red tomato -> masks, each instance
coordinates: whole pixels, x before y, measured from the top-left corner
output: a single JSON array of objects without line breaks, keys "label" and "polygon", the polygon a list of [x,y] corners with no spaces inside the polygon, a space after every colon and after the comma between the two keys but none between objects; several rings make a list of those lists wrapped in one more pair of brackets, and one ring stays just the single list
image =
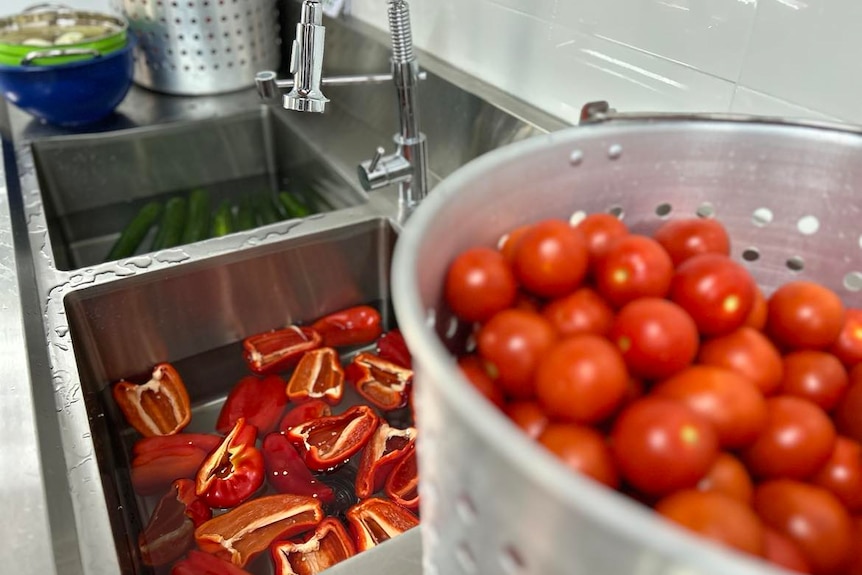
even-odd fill
[{"label": "red tomato", "polygon": [[862,309],[851,308],[846,310],[844,323],[837,339],[829,350],[849,369],[858,363],[862,362]]},{"label": "red tomato", "polygon": [[754,302],[756,285],[747,270],[724,255],[712,253],[691,256],[678,266],[673,276],[669,295],[670,299],[686,310],[695,322],[700,333],[707,336],[714,336],[728,333],[743,325],[748,316]]},{"label": "red tomato", "polygon": [[465,378],[473,384],[476,389],[490,401],[498,407],[502,408],[505,402],[503,391],[497,384],[488,374],[485,368],[483,360],[479,357],[475,355],[469,355],[458,358],[458,364],[461,371]]},{"label": "red tomato", "polygon": [[745,326],[726,335],[708,340],[701,345],[698,357],[700,363],[726,368],[736,372],[752,381],[765,396],[778,390],[783,376],[783,360],[778,350],[767,337],[753,328]]},{"label": "red tomato", "polygon": [[619,351],[604,338],[593,335],[580,335],[563,339],[553,345],[540,361],[535,377],[536,394],[541,405],[551,417],[576,423],[592,424],[600,421],[611,415],[620,405],[627,391],[629,378],[625,363]]},{"label": "red tomato", "polygon": [[639,297],[664,297],[668,292],[673,272],[673,265],[667,253],[659,244],[649,237],[631,234],[617,238],[610,245],[604,255],[596,263],[594,273],[595,280],[598,291],[606,300],[616,307],[620,307]]},{"label": "red tomato", "polygon": [[454,259],[448,270],[445,282],[445,300],[457,317],[468,322],[485,321],[498,312],[510,307],[516,299],[517,285],[511,269],[499,252],[489,248],[480,247],[466,250]]},{"label": "red tomato", "polygon": [[715,253],[728,256],[730,252],[730,241],[728,233],[722,224],[715,219],[695,218],[686,218],[666,221],[654,234],[654,239],[663,246],[670,256],[675,267],[692,256],[707,253]]},{"label": "red tomato", "polygon": [[581,334],[587,334],[606,335],[610,330],[613,320],[614,312],[611,308],[592,288],[583,287],[568,295],[551,301],[544,309],[542,313],[554,326],[558,333],[563,337]]},{"label": "red tomato", "polygon": [[526,231],[518,242],[513,266],[516,277],[527,290],[542,297],[558,297],[574,291],[580,284],[586,273],[588,264],[588,254],[586,242],[582,234],[574,229],[566,222],[559,220],[546,220],[535,224]]},{"label": "red tomato", "polygon": [[851,518],[853,527],[852,535],[854,552],[852,554],[849,563],[846,567],[846,573],[843,575],[862,575],[862,552],[859,551],[862,549],[862,517],[858,516]]},{"label": "red tomato", "polygon": [[627,226],[616,216],[606,213],[594,213],[588,215],[574,227],[581,231],[587,243],[590,263],[594,263],[602,257],[613,240],[629,233]]},{"label": "red tomato", "polygon": [[629,303],[618,312],[609,335],[610,340],[618,346],[629,369],[634,376],[649,379],[660,379],[668,377],[688,366],[696,356],[699,340],[696,326],[688,314],[679,306],[669,301],[657,298],[641,298]]},{"label": "red tomato", "polygon": [[852,513],[862,512],[862,445],[851,439],[839,436],[836,440],[834,450],[824,466],[811,478],[811,483],[818,485],[832,492],[845,506]]},{"label": "red tomato", "polygon": [[766,560],[776,565],[792,571],[807,574],[812,572],[805,555],[796,543],[788,537],[771,528],[767,527],[765,530],[764,547],[764,556]]},{"label": "red tomato", "polygon": [[506,415],[532,439],[537,439],[548,425],[549,419],[547,415],[537,401],[531,400],[509,401],[504,408]]},{"label": "red tomato", "polygon": [[816,283],[804,281],[795,281],[780,286],[768,300],[767,331],[776,343],[791,349],[824,349],[829,347],[837,340],[844,324],[844,307],[839,297],[831,290]]},{"label": "red tomato", "polygon": [[850,516],[835,496],[825,489],[789,479],[779,479],[762,483],[755,489],[754,508],[765,524],[791,539],[803,552],[815,575],[839,575],[848,561],[852,552],[852,526]]},{"label": "red tomato", "polygon": [[777,396],[766,400],[767,408],[767,422],[766,427],[758,439],[741,454],[744,461],[753,475],[763,478],[781,478],[806,479],[815,473],[829,458],[834,447],[836,435],[834,425],[822,409],[807,400],[790,396]]},{"label": "red tomato", "polygon": [[479,331],[477,337],[477,346],[479,354],[486,362],[485,368],[506,394],[515,399],[527,399],[532,397],[535,392],[533,377],[542,355],[549,349],[556,339],[556,334],[549,321],[537,313],[518,309],[507,309],[493,316]]},{"label": "red tomato", "polygon": [[617,488],[619,484],[619,477],[609,448],[603,436],[592,428],[578,425],[557,423],[549,425],[539,437],[539,443],[556,455],[566,466],[612,488]]},{"label": "red tomato", "polygon": [[766,426],[766,401],[753,383],[735,372],[714,366],[694,365],[683,370],[657,385],[651,392],[655,395],[680,401],[712,423],[717,432],[720,446],[724,448],[739,448],[749,445],[755,441]]},{"label": "red tomato", "polygon": [[839,402],[834,412],[834,420],[837,428],[840,433],[862,443],[862,406],[862,363],[851,369],[848,375],[849,385],[843,397]]},{"label": "red tomato", "polygon": [[759,287],[756,287],[755,298],[754,302],[744,325],[759,331],[764,331],[767,321],[768,307],[767,301],[762,291]]},{"label": "red tomato", "polygon": [[718,438],[711,424],[681,402],[655,397],[647,397],[636,401],[622,411],[614,423],[611,434],[611,445],[615,461],[622,476],[635,488],[646,494],[656,496],[665,495],[677,490],[693,487],[706,475],[718,456]]},{"label": "red tomato", "polygon": [[516,251],[520,241],[531,226],[529,225],[522,225],[509,232],[502,237],[498,245],[498,248],[509,265],[514,265]]},{"label": "red tomato", "polygon": [[697,489],[703,491],[714,491],[722,493],[749,505],[752,499],[754,487],[750,476],[744,465],[735,457],[725,452],[720,454],[705,476],[698,482]]},{"label": "red tomato", "polygon": [[749,506],[725,494],[713,491],[683,490],[667,496],[656,504],[655,509],[660,515],[701,536],[725,546],[757,556],[762,556],[764,549],[764,527],[760,519]]},{"label": "red tomato", "polygon": [[849,384],[847,373],[841,362],[830,353],[812,350],[803,350],[787,354],[783,360],[783,377],[781,387],[781,393],[804,398],[818,405],[826,411],[832,410],[844,395]]}]

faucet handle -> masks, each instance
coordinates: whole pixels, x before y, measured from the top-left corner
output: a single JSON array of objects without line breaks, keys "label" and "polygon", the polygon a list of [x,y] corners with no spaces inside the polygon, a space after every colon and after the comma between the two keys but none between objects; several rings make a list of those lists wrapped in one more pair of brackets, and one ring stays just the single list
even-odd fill
[{"label": "faucet handle", "polygon": [[357,170],[360,183],[366,191],[371,191],[393,183],[397,183],[409,179],[413,173],[413,166],[409,160],[405,158],[400,147],[394,154],[384,155],[385,151],[383,147],[378,147],[371,160],[360,163]]},{"label": "faucet handle", "polygon": [[375,153],[370,162],[367,168],[368,172],[372,172],[376,171],[378,164],[383,156],[385,149],[381,146],[377,146]]}]

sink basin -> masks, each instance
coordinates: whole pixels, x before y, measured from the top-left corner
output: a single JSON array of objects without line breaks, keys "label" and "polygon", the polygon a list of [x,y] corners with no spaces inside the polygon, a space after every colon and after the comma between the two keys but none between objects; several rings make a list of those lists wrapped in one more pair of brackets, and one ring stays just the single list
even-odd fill
[{"label": "sink basin", "polygon": [[[367,197],[356,184],[343,178],[327,164],[326,156],[313,149],[307,139],[298,136],[281,117],[266,106],[258,109],[214,119],[127,130],[106,134],[63,136],[37,140],[31,145],[42,194],[50,241],[58,269],[70,270],[102,263],[122,230],[143,205],[153,200],[165,201],[173,196],[186,196],[193,188],[203,188],[209,193],[213,210],[224,200],[237,207],[244,199],[272,196],[279,191],[287,191],[295,195],[315,212],[325,212],[363,203]],[[139,253],[148,251],[149,237],[140,245]]]},{"label": "sink basin", "polygon": [[[116,550],[123,572],[138,573],[149,571],[141,562],[136,542],[158,498],[141,498],[132,491],[130,479],[130,455],[132,443],[140,437],[126,422],[110,394],[112,382],[150,371],[157,362],[171,362],[184,379],[194,410],[187,432],[214,433],[215,422],[224,399],[238,379],[250,373],[241,355],[241,340],[247,336],[294,323],[310,322],[321,315],[357,304],[371,304],[380,310],[386,329],[394,326],[389,289],[389,267],[397,232],[387,219],[373,218],[346,226],[313,232],[273,244],[158,271],[71,292],[64,298],[70,333],[105,496]],[[269,558],[261,558],[250,565],[256,574],[269,573]],[[349,405],[353,399],[347,393],[336,411]]]}]

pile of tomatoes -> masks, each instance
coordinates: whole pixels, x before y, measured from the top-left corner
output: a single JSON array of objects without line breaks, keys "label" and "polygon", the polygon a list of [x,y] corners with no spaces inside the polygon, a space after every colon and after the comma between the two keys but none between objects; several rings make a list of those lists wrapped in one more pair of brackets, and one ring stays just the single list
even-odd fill
[{"label": "pile of tomatoes", "polygon": [[644,503],[669,520],[718,543],[796,571],[818,575],[857,575],[862,571],[862,311],[846,308],[835,292],[813,281],[790,281],[765,295],[744,266],[730,258],[730,236],[719,220],[700,218],[667,219],[652,235],[637,234],[611,214],[595,213],[569,221],[550,219],[522,226],[503,236],[496,248],[474,247],[459,254],[448,267],[443,296],[456,318],[474,325],[475,346],[458,360],[463,374],[522,429],[572,469]]}]

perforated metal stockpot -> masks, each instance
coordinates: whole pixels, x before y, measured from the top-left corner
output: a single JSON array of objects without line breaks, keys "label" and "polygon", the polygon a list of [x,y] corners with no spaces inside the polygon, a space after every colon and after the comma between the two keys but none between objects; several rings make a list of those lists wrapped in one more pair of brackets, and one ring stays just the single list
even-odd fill
[{"label": "perforated metal stockpot", "polygon": [[280,61],[280,39],[276,0],[114,0],[116,7],[123,12],[139,41],[135,63],[135,83],[156,91],[180,95],[204,95],[233,91],[253,85],[256,71],[277,69]]},{"label": "perforated metal stockpot", "polygon": [[732,553],[682,531],[635,501],[569,471],[522,433],[463,379],[449,350],[460,338],[441,303],[444,273],[455,255],[473,245],[495,246],[499,237],[516,226],[548,217],[568,217],[577,211],[618,213],[632,230],[649,234],[666,219],[697,215],[720,218],[732,234],[732,255],[749,269],[767,293],[786,280],[805,278],[820,281],[838,291],[849,305],[859,306],[862,271],[862,136],[854,127],[793,125],[776,120],[732,117],[670,117],[636,118],[585,125],[510,145],[476,159],[441,182],[407,222],[396,246],[392,270],[393,298],[397,320],[414,355],[416,419],[420,431],[419,456],[424,574],[431,575],[491,574],[534,575],[649,575],[712,574],[757,575],[782,573],[759,560]]}]

